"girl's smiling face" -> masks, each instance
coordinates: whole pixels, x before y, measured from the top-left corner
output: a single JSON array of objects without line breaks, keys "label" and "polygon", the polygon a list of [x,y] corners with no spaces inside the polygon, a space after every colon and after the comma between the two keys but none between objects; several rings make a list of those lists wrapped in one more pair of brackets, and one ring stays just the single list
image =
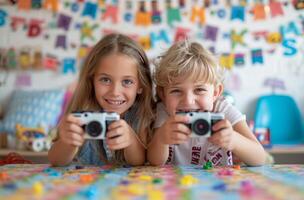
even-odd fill
[{"label": "girl's smiling face", "polygon": [[115,112],[119,114],[123,114],[134,104],[137,94],[141,93],[141,90],[138,77],[137,64],[135,60],[131,58],[126,55],[120,54],[111,54],[100,59],[99,65],[95,73],[94,78],[94,84],[95,96],[99,104],[105,111],[110,112]]}]

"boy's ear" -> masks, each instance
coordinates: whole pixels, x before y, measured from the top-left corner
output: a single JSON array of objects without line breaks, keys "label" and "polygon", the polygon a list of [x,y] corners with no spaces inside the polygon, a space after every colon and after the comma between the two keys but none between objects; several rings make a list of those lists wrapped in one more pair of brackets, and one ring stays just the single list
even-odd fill
[{"label": "boy's ear", "polygon": [[157,86],[156,89],[157,94],[162,101],[164,101],[164,88],[160,87]]},{"label": "boy's ear", "polygon": [[216,98],[222,95],[224,88],[223,84],[222,83],[218,84],[217,86],[215,86],[214,93],[213,97],[214,95],[214,100],[218,99]]}]

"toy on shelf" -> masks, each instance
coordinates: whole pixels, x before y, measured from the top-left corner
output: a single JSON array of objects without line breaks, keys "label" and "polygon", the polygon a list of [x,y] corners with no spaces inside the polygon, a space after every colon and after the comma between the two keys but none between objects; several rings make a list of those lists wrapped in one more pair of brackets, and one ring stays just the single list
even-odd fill
[{"label": "toy on shelf", "polygon": [[50,148],[52,139],[51,138],[45,131],[42,127],[35,128],[31,128],[25,127],[19,124],[17,124],[16,127],[16,133],[17,137],[19,140],[19,142],[23,143],[26,147],[28,149],[36,152],[40,152],[44,150],[49,150]]}]

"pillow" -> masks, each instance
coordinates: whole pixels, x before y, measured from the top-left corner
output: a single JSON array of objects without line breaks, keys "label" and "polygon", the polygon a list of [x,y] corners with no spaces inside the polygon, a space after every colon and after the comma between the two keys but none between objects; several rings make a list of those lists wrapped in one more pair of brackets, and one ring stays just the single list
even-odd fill
[{"label": "pillow", "polygon": [[57,120],[61,112],[65,91],[63,90],[51,90],[39,91],[35,90],[31,91],[27,91],[17,90],[13,94],[0,127],[1,131],[5,132],[10,134],[15,133],[15,127],[17,123],[18,123],[26,127],[32,127],[30,128],[41,126],[45,128],[47,132],[48,129],[53,127],[57,125]]}]

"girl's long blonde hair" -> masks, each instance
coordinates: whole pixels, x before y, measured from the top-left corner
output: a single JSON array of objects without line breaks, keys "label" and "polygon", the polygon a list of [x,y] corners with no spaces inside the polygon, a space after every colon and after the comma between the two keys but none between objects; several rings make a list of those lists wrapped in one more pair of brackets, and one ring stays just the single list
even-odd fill
[{"label": "girl's long blonde hair", "polygon": [[[111,54],[124,54],[137,61],[140,86],[142,87],[142,93],[137,95],[136,99],[134,104],[138,106],[137,113],[138,121],[139,125],[135,131],[146,145],[147,141],[147,136],[143,134],[151,135],[152,125],[154,118],[154,103],[152,95],[152,82],[150,68],[148,59],[143,49],[134,41],[125,35],[113,33],[115,34],[110,34],[101,39],[93,48],[88,55],[80,72],[78,85],[76,89],[68,109],[67,108],[67,113],[75,111],[98,111],[102,109],[95,98],[95,94],[93,80],[94,75],[100,61],[104,57]],[[121,150],[115,152],[114,158],[116,162],[120,163],[124,162],[123,151]]]}]

